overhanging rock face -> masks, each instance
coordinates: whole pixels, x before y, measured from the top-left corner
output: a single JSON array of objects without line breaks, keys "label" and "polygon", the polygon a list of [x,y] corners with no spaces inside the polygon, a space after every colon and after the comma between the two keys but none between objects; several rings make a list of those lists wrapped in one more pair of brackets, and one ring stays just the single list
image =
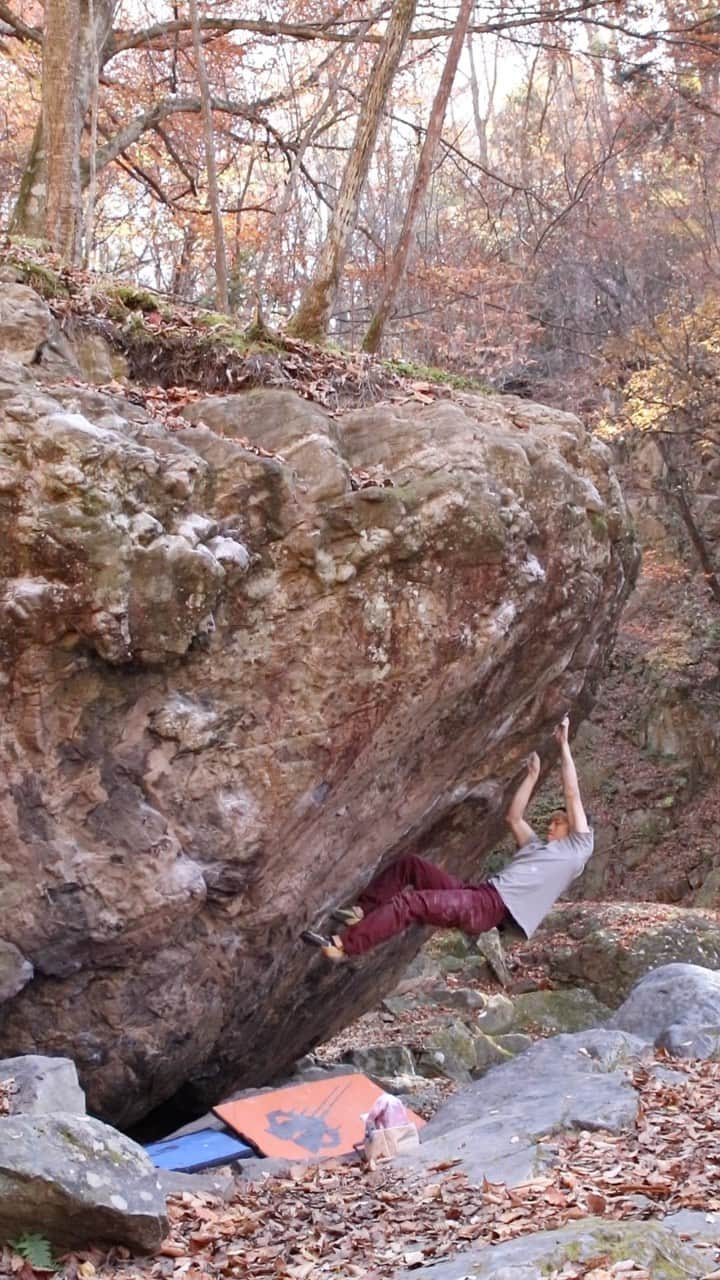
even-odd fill
[{"label": "overhanging rock face", "polygon": [[12,968],[0,1007],[0,1055],[42,1052],[73,1057],[92,1113],[126,1124],[180,1090],[199,1103],[216,1102],[233,1086],[263,1082],[375,1001],[419,943],[419,933],[363,961],[334,971],[298,941],[299,932],[354,895],[384,860],[412,845],[461,874],[479,876],[528,750],[550,748],[552,726],[564,710],[586,711],[634,575],[637,556],[607,454],[574,418],[511,398],[469,396],[425,406],[409,403],[352,412],[337,422],[291,393],[261,391],[195,405],[187,429],[171,434],[125,401],[67,385],[39,386],[19,362],[0,365],[0,677],[3,685],[2,782],[2,937]]}]

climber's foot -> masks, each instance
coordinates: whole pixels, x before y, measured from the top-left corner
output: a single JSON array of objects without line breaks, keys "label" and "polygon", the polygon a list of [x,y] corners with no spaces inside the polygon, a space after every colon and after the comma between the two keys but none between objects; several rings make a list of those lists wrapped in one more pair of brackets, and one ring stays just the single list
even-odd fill
[{"label": "climber's foot", "polygon": [[315,931],[307,930],[300,935],[303,942],[307,945],[320,949],[327,959],[337,963],[346,959],[346,954],[339,938],[326,936]]}]

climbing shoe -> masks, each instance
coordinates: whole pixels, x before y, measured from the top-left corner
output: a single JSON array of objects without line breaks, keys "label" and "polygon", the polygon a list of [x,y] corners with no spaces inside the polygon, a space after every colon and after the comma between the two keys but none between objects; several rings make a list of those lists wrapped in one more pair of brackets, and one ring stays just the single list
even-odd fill
[{"label": "climbing shoe", "polygon": [[337,922],[342,924],[346,927],[351,927],[360,923],[364,918],[364,913],[362,908],[356,905],[346,908],[336,908],[331,914],[331,918]]},{"label": "climbing shoe", "polygon": [[326,957],[334,962],[342,961],[347,957],[339,940],[333,937],[329,937],[311,930],[301,932],[301,940],[307,945],[319,948]]}]

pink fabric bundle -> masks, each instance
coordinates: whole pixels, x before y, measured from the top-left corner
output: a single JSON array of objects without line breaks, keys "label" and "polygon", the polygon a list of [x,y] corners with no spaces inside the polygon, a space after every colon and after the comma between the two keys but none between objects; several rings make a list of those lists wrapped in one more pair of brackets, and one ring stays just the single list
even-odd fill
[{"label": "pink fabric bundle", "polygon": [[392,1127],[408,1123],[408,1115],[404,1103],[398,1098],[387,1093],[381,1093],[366,1117],[366,1132],[371,1132],[375,1129]]}]

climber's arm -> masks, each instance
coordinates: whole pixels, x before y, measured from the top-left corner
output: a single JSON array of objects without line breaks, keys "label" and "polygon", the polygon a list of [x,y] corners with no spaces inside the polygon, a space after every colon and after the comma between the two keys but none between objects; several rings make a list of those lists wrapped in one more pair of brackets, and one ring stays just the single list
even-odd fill
[{"label": "climber's arm", "polygon": [[567,714],[555,730],[555,736],[560,746],[561,769],[565,803],[571,833],[585,833],[589,831],[589,826],[580,794],[579,785],[575,766],[568,742],[569,718]]},{"label": "climber's arm", "polygon": [[534,751],[530,757],[528,763],[527,775],[516,791],[506,815],[506,820],[511,829],[519,847],[526,845],[534,837],[534,832],[524,818],[525,811],[532,795],[540,773],[540,758]]}]

